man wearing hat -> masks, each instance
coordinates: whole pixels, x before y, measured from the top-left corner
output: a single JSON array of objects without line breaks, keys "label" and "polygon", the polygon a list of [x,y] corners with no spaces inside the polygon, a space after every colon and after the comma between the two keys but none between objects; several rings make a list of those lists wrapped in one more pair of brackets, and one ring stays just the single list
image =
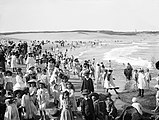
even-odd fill
[{"label": "man wearing hat", "polygon": [[83,118],[83,119],[88,120],[95,120],[95,118],[94,111],[95,113],[94,109],[93,102],[91,98],[89,96],[88,98],[89,91],[86,89],[85,88],[82,92],[82,94],[84,97],[84,98],[81,103],[81,110]]},{"label": "man wearing hat", "polygon": [[40,81],[39,84],[40,89],[37,90],[37,97],[40,111],[40,114],[43,120],[46,115],[45,109],[46,107],[46,103],[47,103],[49,99],[49,95],[48,91],[45,87],[45,83],[42,81]]},{"label": "man wearing hat", "polygon": [[81,91],[84,91],[82,90],[86,89],[90,92],[88,93],[94,92],[94,88],[93,81],[89,76],[90,72],[89,70],[86,70],[83,75],[85,76],[83,77],[82,78],[83,82],[82,83]]},{"label": "man wearing hat", "polygon": [[137,109],[137,110],[142,117],[143,114],[143,109],[142,105],[138,102],[138,98],[134,97],[132,99],[132,106]]}]

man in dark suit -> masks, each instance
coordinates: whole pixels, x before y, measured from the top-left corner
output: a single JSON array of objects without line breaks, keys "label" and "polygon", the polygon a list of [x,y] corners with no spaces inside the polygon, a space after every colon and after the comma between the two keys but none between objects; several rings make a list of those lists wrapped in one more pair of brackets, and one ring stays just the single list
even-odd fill
[{"label": "man in dark suit", "polygon": [[6,60],[5,59],[5,55],[3,51],[1,49],[0,52],[0,66],[3,70],[4,73],[5,71],[6,67],[5,69],[5,64]]},{"label": "man in dark suit", "polygon": [[95,113],[92,99],[89,97],[88,98],[89,91],[86,89],[84,89],[82,93],[82,94],[84,97],[84,98],[81,103],[81,109],[82,115],[84,120],[95,120]]},{"label": "man in dark suit", "polygon": [[83,73],[84,77],[82,77],[83,82],[82,83],[81,92],[85,89],[87,89],[89,93],[94,92],[94,88],[93,81],[89,76],[90,75],[90,71],[88,70],[87,70]]}]

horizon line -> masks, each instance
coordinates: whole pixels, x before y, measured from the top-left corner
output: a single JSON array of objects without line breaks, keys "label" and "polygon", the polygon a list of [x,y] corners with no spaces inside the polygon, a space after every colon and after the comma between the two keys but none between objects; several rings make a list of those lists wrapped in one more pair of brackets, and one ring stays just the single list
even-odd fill
[{"label": "horizon line", "polygon": [[80,29],[82,30],[35,30],[21,31],[12,31],[4,32],[0,32],[0,35],[5,35],[16,34],[20,34],[35,33],[53,33],[68,32],[101,32],[99,33],[104,32],[108,32],[108,34],[112,33],[116,34],[119,33],[117,34],[122,33],[132,33],[136,34],[143,33],[159,33],[159,30],[155,31],[157,30],[142,30],[136,31],[138,30],[130,31],[121,31],[107,30],[84,30]]}]

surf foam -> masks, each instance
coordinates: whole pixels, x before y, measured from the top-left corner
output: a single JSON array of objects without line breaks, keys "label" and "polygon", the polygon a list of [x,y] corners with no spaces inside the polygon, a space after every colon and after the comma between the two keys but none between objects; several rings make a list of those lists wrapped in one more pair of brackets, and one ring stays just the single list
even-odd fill
[{"label": "surf foam", "polygon": [[125,47],[115,48],[111,50],[110,51],[105,53],[104,55],[104,59],[102,60],[113,60],[118,63],[123,63],[125,64],[130,63],[131,65],[144,67],[151,68],[152,68],[152,63],[150,61],[146,60],[143,59],[139,57],[140,58],[134,58],[129,56],[133,53],[136,52],[141,49],[148,49],[145,47],[140,47],[136,45],[137,46],[133,46]]}]

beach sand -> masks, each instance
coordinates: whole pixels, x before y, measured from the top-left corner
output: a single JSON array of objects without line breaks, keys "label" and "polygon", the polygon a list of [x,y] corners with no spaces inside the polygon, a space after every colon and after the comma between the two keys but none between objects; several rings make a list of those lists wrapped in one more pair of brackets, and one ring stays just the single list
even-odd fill
[{"label": "beach sand", "polygon": [[[116,80],[114,81],[116,85],[120,87],[119,92],[123,91],[126,81],[124,76],[123,71],[125,67],[122,63],[128,63],[132,64],[133,68],[138,68],[142,67],[147,68],[147,67],[151,69],[151,74],[152,72],[153,79],[151,83],[151,86],[155,86],[156,82],[154,78],[157,76],[158,70],[156,70],[153,66],[154,63],[159,60],[159,35],[141,34],[127,36],[129,35],[109,35],[100,33],[84,32],[60,32],[56,33],[37,33],[17,34],[2,36],[0,36],[0,39],[5,38],[6,38],[18,41],[19,40],[23,40],[27,41],[34,40],[42,40],[47,41],[45,40],[53,41],[57,40],[78,41],[100,41],[98,46],[90,47],[92,46],[81,46],[71,51],[70,49],[69,54],[69,55],[73,55],[80,59],[81,62],[85,60],[86,59],[90,59],[95,58],[97,63],[103,62],[107,67],[108,65],[108,60],[112,60],[113,75]],[[118,100],[116,104],[119,108],[124,104],[122,101]],[[104,91],[101,86],[99,86],[97,91],[100,92],[104,92]],[[47,46],[53,46],[50,44],[48,45],[44,45],[44,49],[50,48]],[[76,96],[80,96],[80,92],[76,92]],[[110,92],[115,95],[113,91]]]},{"label": "beach sand", "polygon": [[[81,46],[75,49],[69,51],[69,55],[73,55],[83,61],[86,59],[90,59],[95,58],[98,63],[103,62],[107,67],[108,60],[112,60],[112,66],[114,70],[114,74],[115,78],[117,78],[115,82],[121,88],[123,88],[123,84],[125,84],[125,78],[123,74],[123,69],[126,67],[122,64],[125,63],[125,64],[129,62],[133,67],[134,68],[141,68],[139,67],[150,68],[154,73],[154,69],[156,75],[157,71],[153,68],[153,64],[157,61],[159,60],[159,35],[148,34],[126,35],[109,35],[104,33],[92,32],[56,32],[54,33],[34,33],[18,34],[4,35],[0,36],[0,39],[4,37],[10,39],[18,41],[19,40],[28,40],[26,41],[35,40],[45,40],[43,41],[49,40],[50,42],[58,40],[67,40],[68,42],[75,41],[86,41],[84,42],[93,41],[99,41],[99,45],[94,47],[88,46]],[[51,47],[53,45],[49,44],[46,44],[48,45],[44,45],[43,49],[47,49]]]}]

